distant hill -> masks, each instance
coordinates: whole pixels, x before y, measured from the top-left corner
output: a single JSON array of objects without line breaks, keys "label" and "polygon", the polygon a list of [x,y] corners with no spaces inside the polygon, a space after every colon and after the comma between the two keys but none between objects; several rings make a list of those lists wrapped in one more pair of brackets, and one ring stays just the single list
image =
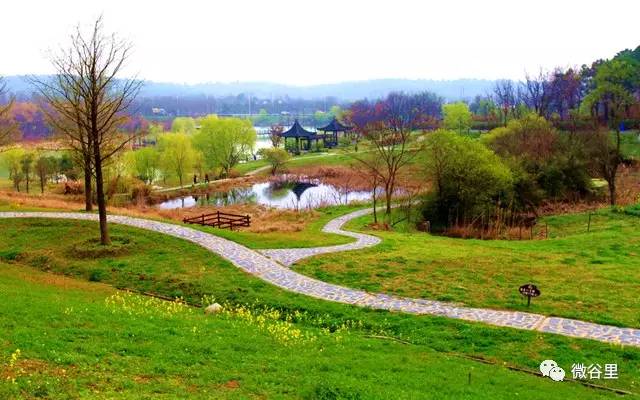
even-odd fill
[{"label": "distant hill", "polygon": [[[364,98],[372,99],[382,97],[392,91],[418,92],[427,90],[435,93],[450,101],[473,98],[477,95],[485,95],[490,91],[495,81],[475,79],[436,80],[380,79],[378,80],[355,81],[327,84],[303,86],[288,85],[266,82],[203,83],[190,85],[146,81],[141,96],[146,97],[158,97],[169,96],[174,97],[207,96],[220,97],[244,94],[262,98],[279,97],[284,97],[304,99],[319,99],[329,97],[333,97],[341,101],[351,101]],[[9,76],[5,78],[10,90],[25,96],[29,95],[31,90],[27,81],[21,76]]]},{"label": "distant hill", "polygon": [[167,83],[148,82],[143,91],[143,95],[151,97],[160,96],[174,96],[197,95],[222,96],[244,94],[263,98],[287,96],[291,98],[314,99],[333,97],[343,101],[351,101],[364,98],[377,98],[382,97],[392,91],[418,92],[427,90],[435,93],[449,100],[456,100],[464,98],[472,98],[479,94],[484,96],[492,87],[495,81],[470,79],[451,80],[447,81],[426,80],[388,79],[356,81],[327,84],[303,86],[286,85],[267,82],[206,83],[202,84],[186,85]]}]

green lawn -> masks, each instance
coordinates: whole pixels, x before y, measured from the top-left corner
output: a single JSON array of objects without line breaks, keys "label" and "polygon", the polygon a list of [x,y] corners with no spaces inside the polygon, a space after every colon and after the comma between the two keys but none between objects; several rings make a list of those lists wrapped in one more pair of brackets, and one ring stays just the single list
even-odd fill
[{"label": "green lawn", "polygon": [[[533,301],[530,311],[548,315],[554,315],[622,326],[640,327],[640,303],[636,300],[640,283],[640,219],[634,216],[603,210],[592,217],[591,228],[587,233],[588,214],[580,214],[551,217],[542,220],[536,229],[543,231],[549,225],[549,240],[500,241],[457,239],[416,232],[371,232],[384,240],[380,246],[361,251],[327,255],[301,261],[296,270],[319,279],[377,292],[393,293],[406,296],[457,302],[467,305],[500,309],[527,310],[526,303],[517,290],[520,285],[531,282],[541,289],[542,295]],[[352,228],[364,231],[372,217],[366,216],[350,223]]]},{"label": "green lawn", "polygon": [[447,399],[470,398],[510,399],[515,391],[526,399],[546,392],[548,398],[606,398],[606,393],[569,383],[563,384],[450,355],[443,355],[429,348],[364,338],[347,330],[333,333],[315,328],[303,328],[267,317],[263,323],[238,312],[206,317],[200,310],[132,295],[117,294],[109,287],[66,280],[0,263],[0,289],[13,300],[0,306],[3,335],[0,351],[3,361],[0,395],[3,399],[20,398],[115,398],[135,399],[143,397],[221,399],[259,398],[362,399],[417,399],[437,388],[437,398]]},{"label": "green lawn", "polygon": [[308,247],[325,246],[343,244],[353,242],[354,239],[340,235],[325,233],[321,232],[322,228],[331,220],[339,216],[365,207],[362,205],[350,205],[346,206],[333,206],[314,210],[321,214],[319,218],[307,224],[305,228],[301,231],[295,232],[271,232],[257,233],[246,231],[233,231],[226,229],[221,229],[192,225],[193,228],[235,241],[253,249],[289,248],[296,247]]},{"label": "green lawn", "polygon": [[[0,310],[0,374],[5,377],[18,374],[15,384],[5,379],[0,382],[0,398],[48,396],[52,398],[138,398],[142,397],[189,398],[305,398],[316,399],[463,398],[512,399],[515,392],[523,398],[605,398],[608,393],[571,383],[557,383],[522,372],[510,371],[505,365],[535,371],[540,361],[551,357],[568,370],[573,362],[620,364],[620,380],[596,382],[636,393],[640,376],[640,350],[532,332],[493,327],[430,316],[416,316],[362,309],[288,293],[248,275],[196,245],[178,239],[128,227],[112,225],[112,236],[133,240],[116,254],[107,256],[78,255],[72,247],[98,234],[93,222],[34,219],[0,221],[0,292],[5,295]],[[206,294],[225,304],[249,304],[250,313],[237,311],[223,317],[204,317],[200,312],[134,297],[114,298],[112,288],[89,280],[196,301]],[[399,338],[412,344],[369,338],[371,334]],[[485,358],[498,365],[489,365],[464,358],[472,356]],[[19,348],[21,361],[12,366],[9,357]],[[60,273],[75,279],[61,279]]]},{"label": "green lawn", "polygon": [[240,175],[244,175],[247,173],[265,166],[269,163],[265,160],[257,160],[255,161],[251,161],[244,163],[239,164],[235,167],[233,169]]}]

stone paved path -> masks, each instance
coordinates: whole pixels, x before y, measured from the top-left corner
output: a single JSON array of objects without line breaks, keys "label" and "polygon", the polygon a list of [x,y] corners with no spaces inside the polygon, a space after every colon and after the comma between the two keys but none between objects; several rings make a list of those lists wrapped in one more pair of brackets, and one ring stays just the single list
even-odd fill
[{"label": "stone paved path", "polygon": [[[131,217],[111,215],[108,220],[111,222],[154,231],[191,241],[225,258],[241,269],[255,276],[283,289],[321,299],[377,309],[418,314],[426,314],[484,323],[496,326],[538,331],[625,345],[640,346],[640,330],[602,325],[580,321],[521,312],[462,307],[442,302],[370,293],[324,282],[296,273],[287,267],[264,255],[231,241],[184,226]],[[369,236],[341,230],[341,226],[351,218],[362,215],[368,210],[361,210],[333,220],[325,227],[325,231],[347,234],[357,239],[355,243],[348,245],[325,247],[317,249],[307,249],[303,252],[277,253],[268,253],[284,260],[300,259],[301,255],[321,254],[338,249],[349,250],[359,247],[375,245],[380,240]],[[54,212],[0,212],[0,218],[57,218],[96,221],[97,214]]]},{"label": "stone paved path", "polygon": [[346,222],[364,215],[369,214],[374,210],[370,208],[356,211],[342,216],[332,220],[323,227],[322,231],[328,233],[338,234],[355,238],[355,242],[347,244],[332,246],[309,248],[275,249],[258,250],[259,252],[288,267],[301,259],[321,254],[361,249],[379,244],[381,240],[374,236],[343,230],[341,228]]}]

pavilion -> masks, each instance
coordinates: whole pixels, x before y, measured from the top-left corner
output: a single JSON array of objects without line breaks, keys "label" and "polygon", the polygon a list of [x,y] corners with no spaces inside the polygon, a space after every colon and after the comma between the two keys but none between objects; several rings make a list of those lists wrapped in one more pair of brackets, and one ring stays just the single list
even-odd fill
[{"label": "pavilion", "polygon": [[309,131],[303,128],[296,118],[291,128],[281,134],[281,137],[285,138],[285,143],[287,138],[295,138],[296,142],[296,152],[299,153],[300,151],[300,139],[306,140],[306,145],[304,149],[308,151],[311,147],[311,141],[313,140],[318,141],[318,135],[314,132]]},{"label": "pavilion", "polygon": [[[331,122],[327,125],[318,129],[318,131],[324,132],[323,139],[325,147],[333,147],[337,145],[338,139],[338,133],[342,132],[345,134],[353,129],[352,127],[346,126],[339,122],[335,116]],[[330,142],[327,142],[327,133],[331,133],[332,139]]]}]

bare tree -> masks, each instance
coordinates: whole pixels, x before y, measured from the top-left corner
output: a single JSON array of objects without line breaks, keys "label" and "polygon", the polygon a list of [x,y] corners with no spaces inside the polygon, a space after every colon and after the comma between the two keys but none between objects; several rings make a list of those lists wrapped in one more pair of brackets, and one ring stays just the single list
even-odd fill
[{"label": "bare tree", "polygon": [[378,198],[380,186],[383,180],[382,175],[383,170],[382,167],[381,159],[372,153],[363,153],[355,157],[360,163],[363,168],[357,168],[356,170],[358,174],[368,181],[372,191],[372,202],[374,223],[377,224],[378,220],[377,209]]},{"label": "bare tree", "polygon": [[31,78],[41,95],[48,103],[50,110],[46,111],[50,121],[55,128],[66,135],[83,155],[88,155],[95,176],[96,198],[99,213],[101,244],[106,245],[110,243],[107,221],[106,200],[104,187],[103,166],[112,156],[123,149],[136,136],[119,134],[118,129],[127,119],[125,114],[140,90],[142,84],[139,80],[118,78],[131,52],[131,45],[113,35],[105,35],[103,31],[102,18],[97,18],[89,35],[84,35],[79,26],[72,36],[70,48],[62,51],[51,60],[56,72],[55,77],[48,81]]},{"label": "bare tree", "polygon": [[509,80],[500,80],[496,82],[493,91],[493,96],[495,102],[502,111],[503,121],[504,125],[506,126],[508,120],[509,114],[513,113],[516,105],[516,91],[514,87],[513,82]]},{"label": "bare tree", "polygon": [[[385,213],[386,222],[390,223],[391,217],[392,199],[397,187],[399,174],[408,163],[419,153],[418,149],[410,147],[413,142],[412,131],[416,129],[420,129],[432,118],[428,107],[431,103],[431,98],[420,94],[414,95],[408,95],[401,93],[391,93],[387,98],[374,105],[366,114],[371,114],[373,119],[363,118],[365,125],[355,125],[358,132],[373,148],[375,161],[368,157],[353,156],[358,161],[380,178],[381,185],[384,189],[385,202],[386,206]],[[357,121],[356,117],[351,121]]]},{"label": "bare tree", "polygon": [[521,84],[522,90],[520,98],[524,101],[526,106],[534,110],[539,116],[546,116],[548,110],[550,97],[550,83],[546,73],[545,75],[541,69],[537,77],[533,77],[527,74],[525,78],[525,82]]},{"label": "bare tree", "polygon": [[[0,77],[0,147],[4,146],[12,141],[19,132],[16,125],[13,122],[9,120],[9,115],[14,102],[14,98],[8,96],[8,92],[6,83],[2,77]],[[8,97],[8,98],[3,105],[2,102],[5,97]]]}]

